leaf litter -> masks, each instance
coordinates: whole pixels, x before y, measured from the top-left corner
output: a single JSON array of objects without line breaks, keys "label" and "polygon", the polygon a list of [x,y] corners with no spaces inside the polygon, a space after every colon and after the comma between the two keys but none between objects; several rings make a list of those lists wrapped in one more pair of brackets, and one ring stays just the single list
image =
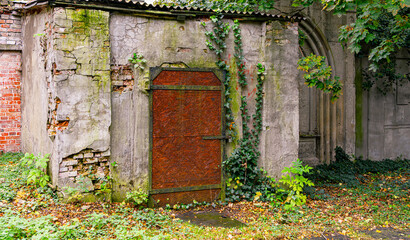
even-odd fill
[{"label": "leaf litter", "polygon": [[[245,202],[213,204],[191,208],[187,210],[177,210],[160,208],[139,210],[128,203],[108,203],[104,202],[88,203],[63,203],[49,192],[31,187],[22,183],[17,174],[13,172],[17,164],[15,160],[5,163],[0,162],[0,219],[12,216],[18,216],[28,222],[32,222],[47,216],[47,223],[50,228],[48,235],[59,234],[59,239],[76,239],[69,236],[75,236],[79,239],[149,239],[153,238],[166,239],[349,239],[410,239],[410,189],[406,185],[410,180],[410,171],[396,172],[390,172],[382,174],[364,174],[360,180],[360,184],[352,187],[345,184],[322,184],[316,187],[313,194],[309,196],[305,205],[286,212],[281,206],[281,203],[253,202]],[[244,224],[240,226],[231,228],[208,225],[197,225],[187,221],[182,221],[179,216],[199,213],[214,213],[225,218],[234,219]],[[10,201],[10,197],[4,189],[15,193]],[[27,228],[25,233],[36,235]],[[75,226],[73,232],[67,231],[71,226]],[[4,237],[0,234],[0,239],[14,239]]]}]

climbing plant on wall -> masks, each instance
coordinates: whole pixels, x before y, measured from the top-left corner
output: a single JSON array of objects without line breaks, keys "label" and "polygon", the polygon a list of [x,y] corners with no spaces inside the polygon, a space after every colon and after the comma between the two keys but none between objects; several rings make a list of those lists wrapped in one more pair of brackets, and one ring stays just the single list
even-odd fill
[{"label": "climbing plant on wall", "polygon": [[[211,51],[214,51],[217,57],[216,65],[222,70],[226,71],[226,76],[223,83],[225,91],[225,101],[224,105],[226,126],[226,135],[231,137],[233,141],[237,140],[236,123],[235,125],[234,118],[231,108],[232,99],[229,97],[234,90],[230,88],[229,84],[231,80],[231,75],[229,71],[229,67],[223,59],[222,57],[227,48],[225,41],[228,36],[230,29],[230,25],[222,22],[222,15],[216,15],[211,17],[212,22],[215,24],[213,31],[206,32],[205,34],[208,38],[206,44]],[[205,22],[201,22],[204,27],[206,26]]]},{"label": "climbing plant on wall", "polygon": [[[238,201],[242,199],[251,200],[258,192],[273,191],[272,182],[261,169],[258,168],[258,160],[260,156],[259,147],[259,137],[262,130],[263,83],[265,72],[264,65],[257,63],[257,81],[256,102],[255,114],[250,117],[247,107],[247,99],[245,95],[241,95],[241,106],[240,106],[242,121],[242,138],[238,140],[238,145],[230,156],[223,163],[224,169],[227,176],[227,183],[226,196],[228,201]],[[226,39],[231,28],[229,24],[222,21],[224,15],[218,14],[211,17],[213,25],[212,31],[206,31],[207,40],[206,44],[210,50],[214,51],[217,56],[216,65],[227,73],[224,83],[225,89],[225,105],[227,129],[227,134],[232,138],[237,139],[236,127],[230,106],[232,91],[237,91],[229,86],[232,79],[229,67],[223,59],[224,53],[226,49]],[[247,78],[245,73],[246,67],[243,56],[241,32],[239,22],[235,21],[232,27],[234,33],[235,51],[234,55],[238,71],[238,82],[241,90],[245,90],[247,83]],[[249,120],[253,120],[253,130],[248,126]],[[206,28],[205,22],[201,23]]]},{"label": "climbing plant on wall", "polygon": [[399,74],[396,70],[396,53],[402,49],[410,48],[410,24],[409,20],[410,8],[410,3],[406,0],[392,0],[388,1],[380,0],[367,1],[363,0],[358,1],[340,0],[323,0],[319,1],[307,0],[294,0],[293,6],[298,7],[306,7],[310,6],[315,2],[319,2],[323,5],[323,9],[339,15],[345,14],[349,11],[356,11],[356,18],[355,22],[340,27],[339,41],[343,44],[348,44],[350,50],[359,57],[366,57],[369,61],[369,66],[365,71],[365,77],[367,81],[364,85],[369,89],[376,81],[380,82],[378,89],[384,94],[395,87],[397,82],[399,86],[406,82],[410,81],[410,77],[409,72]]},{"label": "climbing plant on wall", "polygon": [[[157,0],[156,3],[174,6],[188,6],[215,10],[217,13],[223,10],[230,11],[248,12],[261,11],[268,11],[274,9],[274,1],[268,0]],[[332,102],[338,99],[342,91],[342,85],[337,77],[332,77],[332,68],[328,67],[325,62],[320,60],[320,64],[325,65],[330,72],[330,75],[319,76],[319,73],[326,73],[323,71],[318,71],[317,65],[311,67],[311,65],[315,63],[320,57],[316,55],[316,59],[309,57],[302,58],[298,63],[309,63],[301,67],[299,64],[299,69],[303,69],[306,73],[304,77],[306,84],[310,87],[315,87],[331,95]],[[313,2],[313,0],[295,0],[294,2]],[[237,65],[239,74],[242,74],[241,65]],[[313,73],[319,77],[315,78],[309,78]],[[298,39],[303,42],[303,37]],[[215,53],[220,54],[219,50]],[[235,29],[233,29],[236,37]],[[300,30],[298,34],[302,33]],[[311,84],[313,80],[314,84]]]},{"label": "climbing plant on wall", "polygon": [[[343,44],[347,44],[353,53],[360,57],[366,57],[369,61],[369,67],[365,69],[364,79],[367,80],[363,85],[367,89],[379,82],[377,86],[380,91],[385,94],[390,90],[395,88],[396,84],[401,86],[405,83],[410,81],[410,75],[409,71],[402,73],[396,72],[396,52],[410,47],[410,24],[409,20],[410,8],[410,4],[408,0],[393,0],[389,1],[381,0],[372,0],[374,1],[362,0],[355,1],[349,0],[292,0],[292,6],[297,8],[297,12],[316,3],[322,4],[323,10],[330,11],[338,15],[342,15],[348,12],[356,12],[356,18],[355,22],[340,27],[339,41]],[[157,2],[170,5],[189,6],[218,10],[231,10],[243,12],[262,11],[267,11],[275,9],[275,1],[267,0],[158,0]],[[334,79],[335,83],[339,80]]]}]

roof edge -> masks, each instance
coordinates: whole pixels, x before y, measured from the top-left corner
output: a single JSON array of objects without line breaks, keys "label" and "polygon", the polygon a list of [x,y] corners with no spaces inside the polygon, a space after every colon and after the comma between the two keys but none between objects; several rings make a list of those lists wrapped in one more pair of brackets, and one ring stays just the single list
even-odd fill
[{"label": "roof edge", "polygon": [[[37,7],[47,5],[52,6],[89,8],[113,11],[128,12],[145,15],[169,17],[176,16],[190,17],[207,16],[215,15],[217,13],[210,9],[204,9],[192,7],[187,7],[159,5],[149,4],[144,2],[140,2],[117,0],[73,0],[75,1],[67,0],[36,0],[26,3],[24,9],[27,10]],[[248,12],[226,11],[221,12],[226,18],[237,18],[241,20],[258,21],[276,20],[298,22],[305,20],[305,17],[298,15],[289,16],[265,13],[261,12]]]}]

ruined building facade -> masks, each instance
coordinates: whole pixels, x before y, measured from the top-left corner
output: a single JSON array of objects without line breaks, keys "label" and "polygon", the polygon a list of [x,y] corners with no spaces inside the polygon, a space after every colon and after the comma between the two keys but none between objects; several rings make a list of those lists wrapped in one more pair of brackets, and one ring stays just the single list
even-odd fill
[{"label": "ruined building facade", "polygon": [[[2,4],[0,50],[1,81],[0,86],[0,150],[50,154],[50,172],[53,184],[60,188],[85,186],[91,200],[98,198],[122,200],[127,192],[137,189],[148,190],[156,199],[164,203],[171,199],[210,200],[220,195],[224,184],[221,166],[223,158],[231,153],[238,142],[224,139],[223,84],[224,74],[215,66],[216,56],[206,45],[206,27],[211,28],[210,11],[185,8],[170,8],[135,2],[109,1],[54,1],[33,1],[25,5],[14,2]],[[379,160],[388,157],[393,158],[400,154],[410,158],[409,148],[405,147],[410,137],[410,112],[408,88],[401,89],[387,96],[362,91],[360,85],[360,67],[367,62],[358,59],[337,41],[338,27],[354,21],[354,12],[339,18],[314,7],[293,15],[288,3],[279,3],[280,8],[289,13],[224,13],[226,22],[240,21],[249,86],[240,93],[235,67],[232,67],[232,109],[237,127],[241,126],[240,95],[246,95],[250,102],[255,99],[257,64],[262,63],[266,69],[262,115],[263,121],[260,149],[260,164],[272,177],[279,177],[283,168],[288,166],[298,157],[310,164],[329,163],[334,158],[334,147],[340,146],[350,153]],[[331,103],[328,95],[304,85],[302,75],[297,69],[297,59],[311,53],[326,56],[328,63],[343,82],[343,96],[335,103]],[[235,66],[234,40],[231,33],[226,40],[227,48],[225,59],[230,66]],[[144,59],[143,67],[129,64],[135,53]],[[299,44],[299,34],[306,36],[303,46]],[[249,105],[250,112],[255,111],[255,103]],[[402,68],[406,65],[403,54]]]}]

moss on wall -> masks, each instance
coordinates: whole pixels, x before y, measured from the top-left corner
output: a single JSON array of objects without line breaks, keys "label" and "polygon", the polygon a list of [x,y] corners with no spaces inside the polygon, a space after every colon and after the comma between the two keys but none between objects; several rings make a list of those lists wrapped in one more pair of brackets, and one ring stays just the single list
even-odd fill
[{"label": "moss on wall", "polygon": [[356,137],[356,149],[364,147],[363,146],[363,133],[364,135],[363,128],[363,93],[362,80],[363,82],[362,70],[361,63],[356,71],[355,80],[355,90],[356,98],[355,107],[356,123],[355,127]]},{"label": "moss on wall", "polygon": [[[108,165],[110,141],[111,107],[110,94],[111,90],[110,77],[110,49],[109,26],[109,12],[89,9],[74,9],[54,8],[53,17],[56,24],[53,35],[54,41],[53,50],[56,56],[53,63],[53,79],[56,83],[50,84],[50,86],[57,85],[55,89],[50,88],[50,96],[56,97],[61,100],[56,115],[67,117],[70,121],[66,130],[58,132],[54,142],[58,146],[59,152],[55,154],[62,157],[58,172],[58,185],[61,189],[68,184],[79,182],[78,177],[82,176],[91,163],[82,164],[67,169],[63,164],[63,160],[72,155],[82,154],[87,149],[87,153],[95,156],[91,162],[100,168],[106,170],[98,173],[98,178],[108,180],[110,175]],[[105,187],[101,187],[102,183],[93,180],[94,193]],[[100,154],[104,154],[105,162],[94,163]],[[108,194],[105,200],[110,200]],[[88,200],[94,200],[91,195]]]}]

